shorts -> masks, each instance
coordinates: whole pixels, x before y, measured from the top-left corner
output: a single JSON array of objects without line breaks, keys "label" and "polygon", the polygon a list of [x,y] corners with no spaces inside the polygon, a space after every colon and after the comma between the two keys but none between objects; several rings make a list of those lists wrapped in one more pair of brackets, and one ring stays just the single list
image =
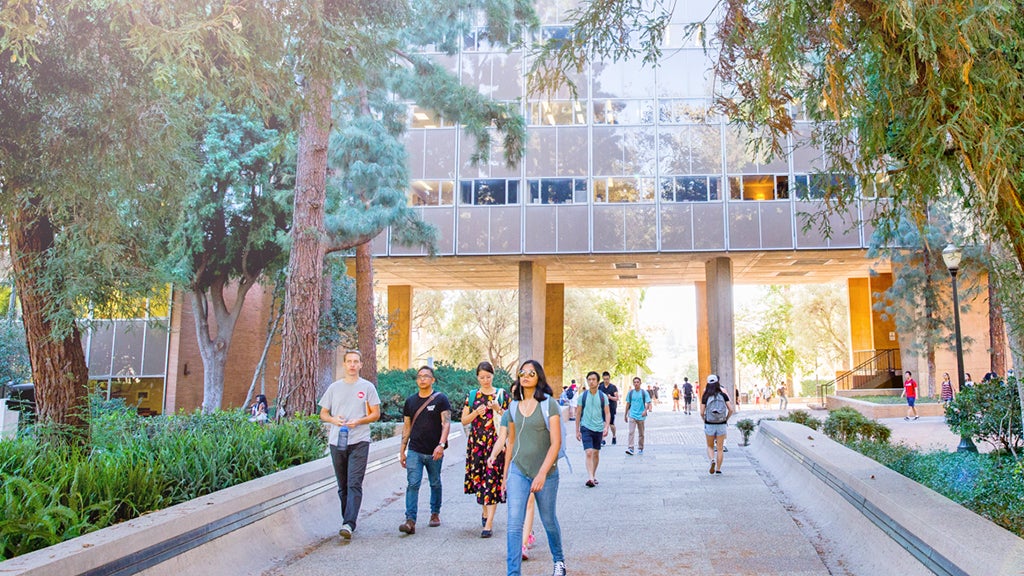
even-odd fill
[{"label": "shorts", "polygon": [[915,406],[916,397],[907,397],[907,404],[910,408]]},{"label": "shorts", "polygon": [[585,427],[580,427],[582,443],[585,450],[593,449],[596,450],[600,450],[603,437],[603,431],[593,431]]},{"label": "shorts", "polygon": [[693,397],[690,395],[686,395],[685,397],[684,395],[684,400],[686,404],[692,403]]},{"label": "shorts", "polygon": [[615,426],[615,419],[617,408],[617,404],[610,402],[608,404],[610,416],[610,422],[609,420],[610,425]]},{"label": "shorts", "polygon": [[722,424],[717,424],[705,423],[704,427],[705,435],[709,437],[713,437],[720,436],[726,438],[728,425],[724,423]]}]

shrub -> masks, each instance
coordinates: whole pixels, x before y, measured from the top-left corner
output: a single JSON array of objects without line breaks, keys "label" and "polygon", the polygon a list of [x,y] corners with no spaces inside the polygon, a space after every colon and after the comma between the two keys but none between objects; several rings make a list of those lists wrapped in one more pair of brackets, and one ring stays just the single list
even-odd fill
[{"label": "shrub", "polygon": [[821,421],[815,418],[807,411],[798,409],[791,412],[787,415],[778,416],[778,421],[788,421],[804,425],[814,430],[818,430],[821,425]]},{"label": "shrub", "polygon": [[870,420],[852,408],[844,407],[830,413],[823,426],[823,431],[829,436],[835,440],[845,444],[849,444],[858,440],[887,443],[891,435],[891,429],[876,421]]},{"label": "shrub", "polygon": [[753,431],[755,427],[755,423],[750,419],[740,419],[736,424],[737,429],[739,429],[743,436],[743,445],[745,446],[749,444],[749,438]]},{"label": "shrub", "polygon": [[1006,450],[1018,450],[1021,446],[1022,438],[1021,407],[1016,386],[1006,384],[1001,380],[992,380],[987,382],[979,382],[975,386],[965,388],[946,408],[946,419],[951,430],[962,436],[969,436],[989,443],[998,448]]},{"label": "shrub", "polygon": [[[381,400],[382,421],[391,422],[401,422],[404,403],[406,398],[417,391],[415,380],[417,369],[381,371],[378,375],[377,389]],[[436,381],[435,390],[446,393],[454,410],[453,419],[460,415],[466,399],[470,391],[478,387],[475,368],[469,369],[460,368],[440,361],[434,368]],[[498,369],[494,378],[494,386],[508,391],[513,380],[506,370]]]},{"label": "shrub", "polygon": [[394,436],[394,435],[399,423],[393,422],[382,422],[378,421],[370,424],[371,439],[375,441],[383,440]]},{"label": "shrub", "polygon": [[817,398],[819,393],[818,386],[828,383],[828,380],[810,379],[802,380],[800,384],[800,396],[807,398]]}]

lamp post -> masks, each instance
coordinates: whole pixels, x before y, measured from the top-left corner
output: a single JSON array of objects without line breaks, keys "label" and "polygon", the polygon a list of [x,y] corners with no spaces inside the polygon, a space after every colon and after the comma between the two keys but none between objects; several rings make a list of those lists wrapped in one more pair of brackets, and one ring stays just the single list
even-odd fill
[{"label": "lamp post", "polygon": [[[962,257],[962,253],[959,247],[949,243],[942,253],[942,258],[948,269],[952,280],[952,290],[954,313],[955,339],[958,381],[958,393],[963,390],[965,383],[965,377],[961,334],[957,279],[957,274]],[[957,452],[977,452],[977,448],[970,437],[962,434],[960,442],[957,448]]]}]

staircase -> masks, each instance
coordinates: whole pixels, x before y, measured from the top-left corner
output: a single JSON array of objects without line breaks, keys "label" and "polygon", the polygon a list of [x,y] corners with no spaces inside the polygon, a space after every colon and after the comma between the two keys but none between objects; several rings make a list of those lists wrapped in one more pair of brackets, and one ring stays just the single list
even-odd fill
[{"label": "staircase", "polygon": [[854,358],[857,363],[855,368],[838,376],[835,380],[819,387],[819,402],[824,405],[826,396],[837,390],[870,389],[887,388],[898,388],[902,386],[900,354],[900,349],[884,349],[881,350],[858,351],[854,353]]}]

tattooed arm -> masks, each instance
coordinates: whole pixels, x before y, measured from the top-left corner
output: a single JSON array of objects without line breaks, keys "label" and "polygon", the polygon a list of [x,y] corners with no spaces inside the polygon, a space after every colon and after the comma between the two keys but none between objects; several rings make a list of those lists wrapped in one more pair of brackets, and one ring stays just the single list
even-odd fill
[{"label": "tattooed arm", "polygon": [[446,410],[441,412],[441,421],[442,427],[439,445],[434,449],[433,456],[433,460],[439,460],[443,457],[445,445],[447,444],[451,422],[451,410]]}]

